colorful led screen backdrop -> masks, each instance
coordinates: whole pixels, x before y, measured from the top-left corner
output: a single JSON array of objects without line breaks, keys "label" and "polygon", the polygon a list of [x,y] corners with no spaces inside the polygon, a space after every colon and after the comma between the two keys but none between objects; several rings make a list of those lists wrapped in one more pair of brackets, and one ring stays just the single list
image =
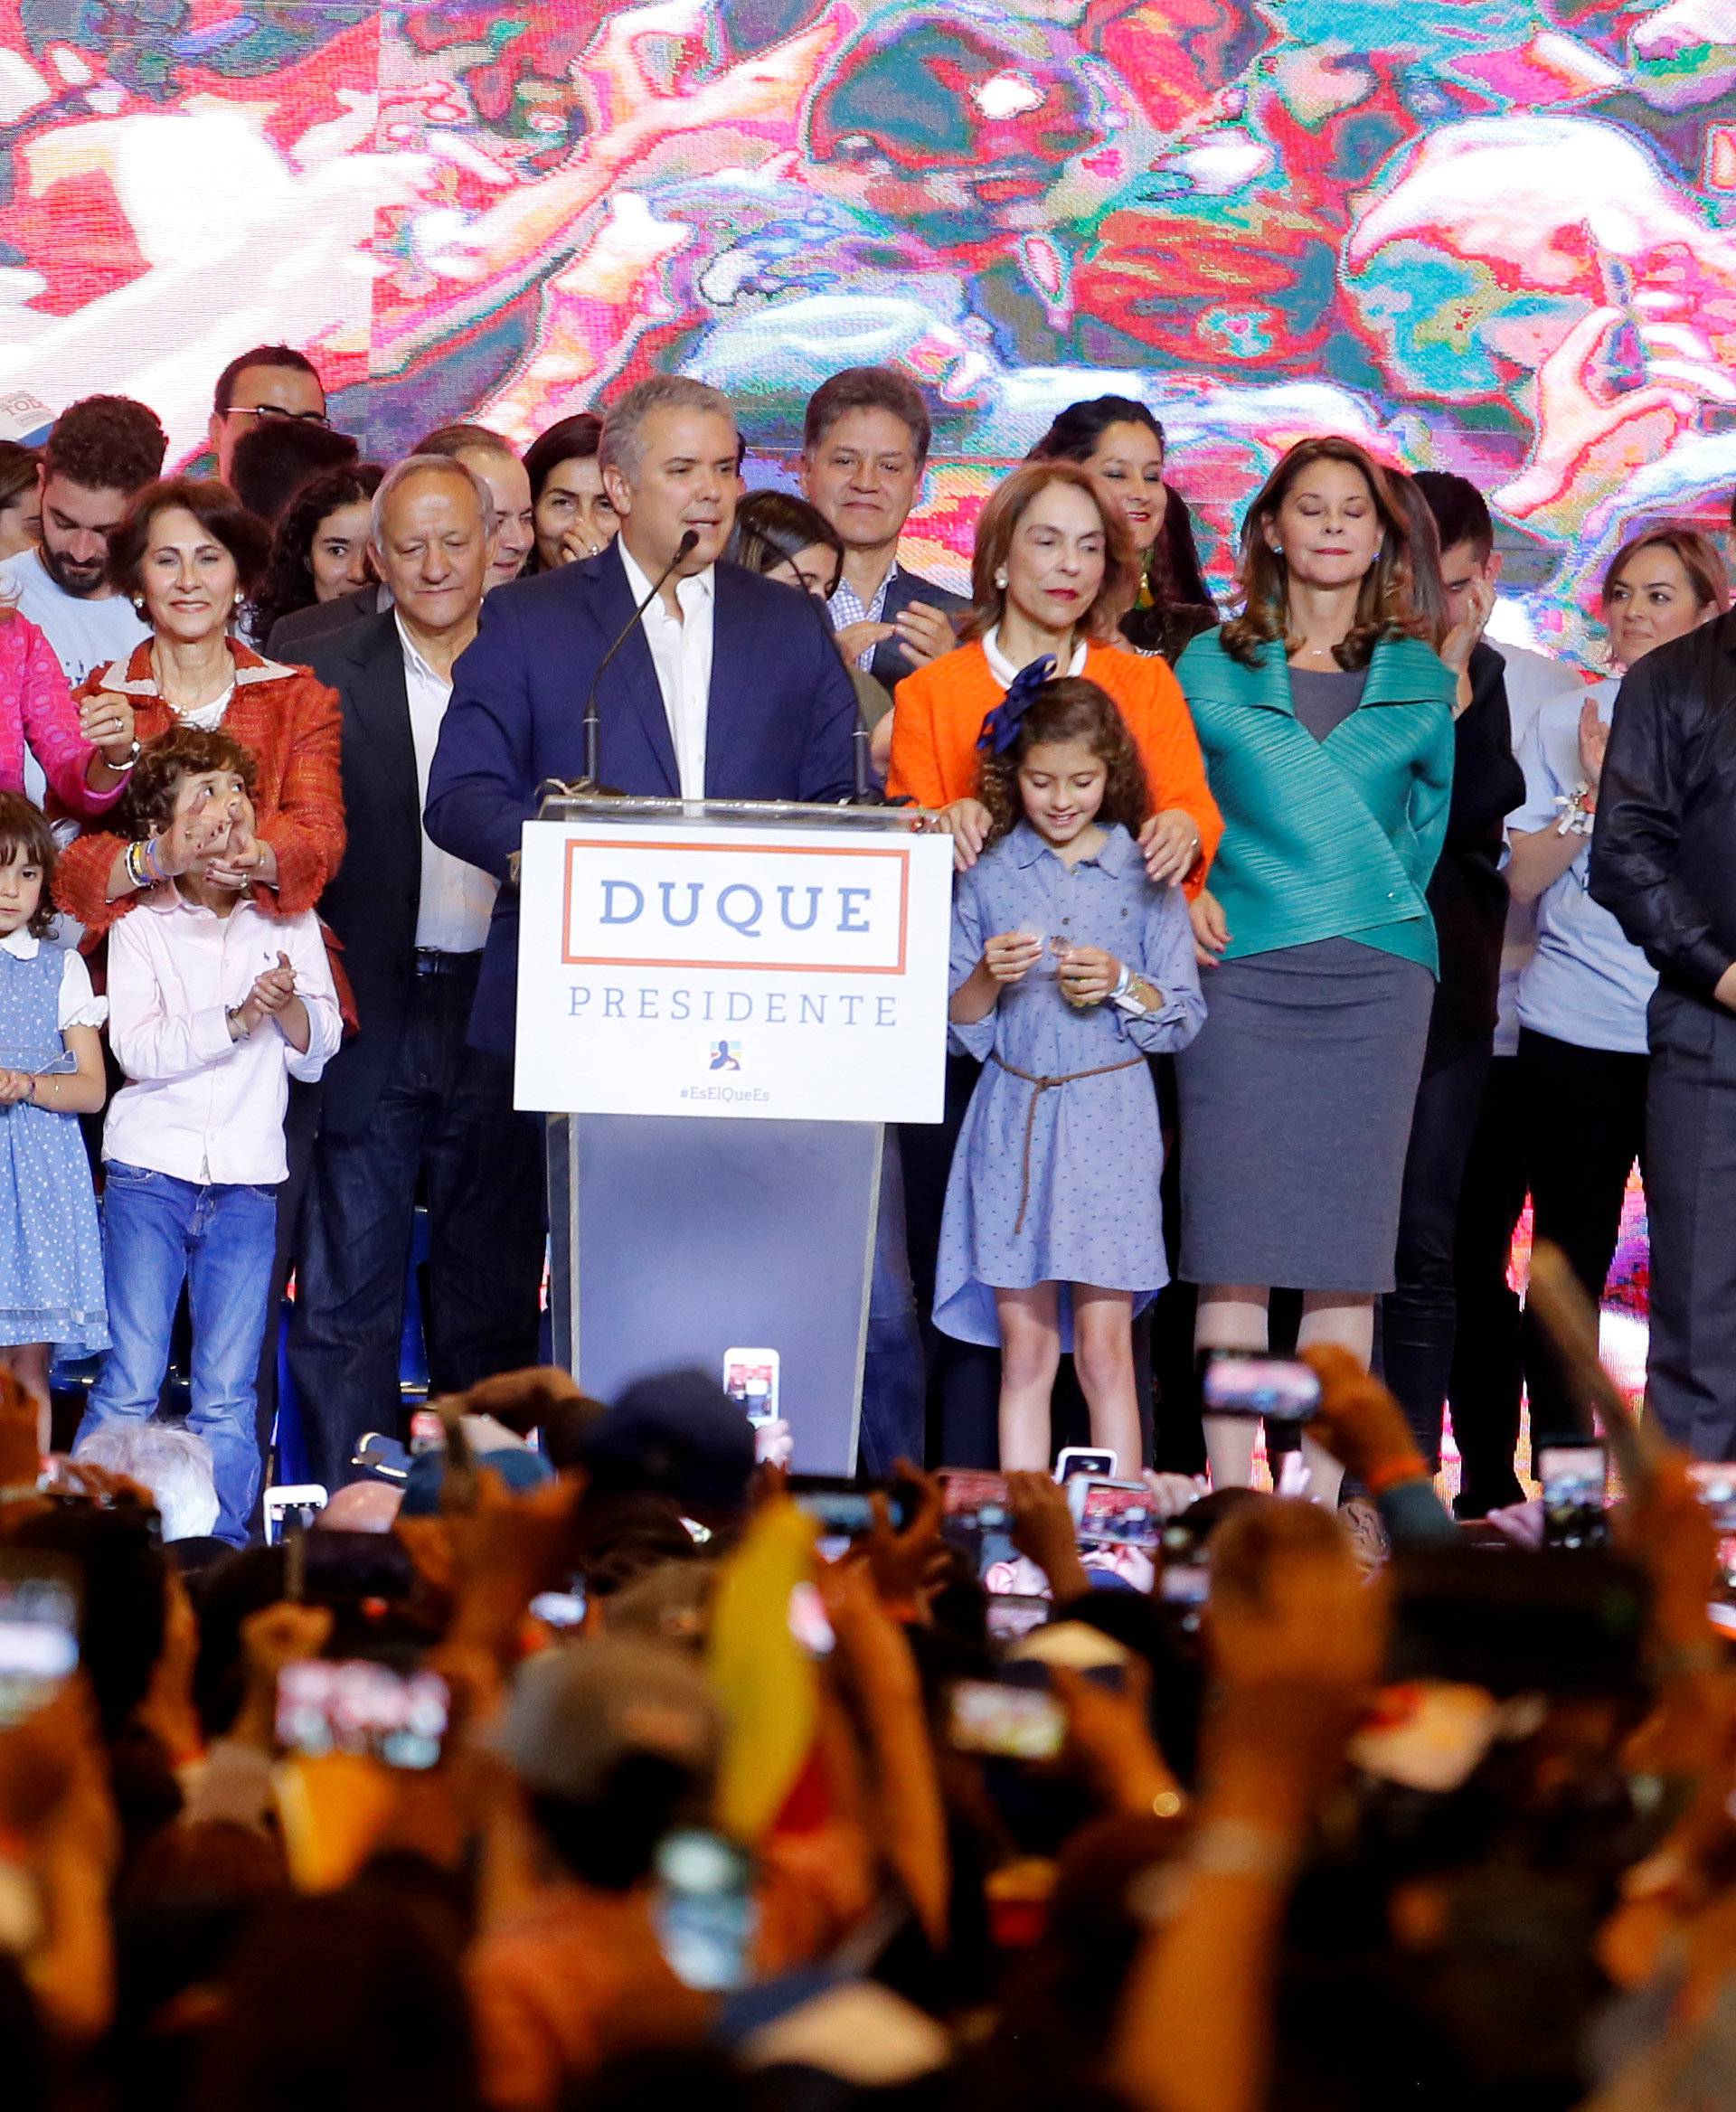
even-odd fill
[{"label": "colorful led screen backdrop", "polygon": [[1514,600],[1508,620],[1587,652],[1587,585],[1629,523],[1666,514],[1715,518],[1736,478],[1736,0],[542,0],[536,6],[360,6],[344,0],[13,0],[0,15],[0,379],[60,403],[99,387],[134,391],[159,408],[184,455],[200,446],[212,376],[232,352],[266,338],[307,345],[333,381],[339,420],[383,456],[444,418],[485,417],[519,438],[653,366],[679,366],[718,381],[740,401],[760,479],[778,475],[812,383],[846,361],[897,360],[922,381],[937,410],[937,458],[922,519],[929,560],[956,561],[984,486],[1071,396],[1112,386],[1146,396],[1171,429],[1175,482],[1203,516],[1219,575],[1241,499],[1288,437],[1325,426],[1366,434],[1404,462],[1467,472],[1495,503]]}]

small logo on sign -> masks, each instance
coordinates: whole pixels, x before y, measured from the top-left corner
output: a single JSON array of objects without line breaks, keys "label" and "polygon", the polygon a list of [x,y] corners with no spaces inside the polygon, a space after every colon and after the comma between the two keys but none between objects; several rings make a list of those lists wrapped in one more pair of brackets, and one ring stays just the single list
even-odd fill
[{"label": "small logo on sign", "polygon": [[739,1071],[741,1068],[740,1061],[741,1042],[720,1040],[708,1045],[708,1068],[712,1072]]}]

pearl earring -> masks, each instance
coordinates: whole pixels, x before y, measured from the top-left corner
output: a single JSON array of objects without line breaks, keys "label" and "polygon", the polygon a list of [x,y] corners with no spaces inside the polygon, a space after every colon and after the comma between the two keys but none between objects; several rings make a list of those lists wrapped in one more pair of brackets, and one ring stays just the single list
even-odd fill
[{"label": "pearl earring", "polygon": [[995,583],[997,589],[1003,591],[1007,588],[1007,574],[1004,569],[996,572],[995,576]]}]

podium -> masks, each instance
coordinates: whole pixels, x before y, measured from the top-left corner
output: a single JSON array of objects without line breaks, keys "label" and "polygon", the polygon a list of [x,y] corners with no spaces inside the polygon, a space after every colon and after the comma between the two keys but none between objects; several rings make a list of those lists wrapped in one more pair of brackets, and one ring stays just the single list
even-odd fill
[{"label": "podium", "polygon": [[779,1402],[799,1470],[848,1474],[854,1466],[885,1123],[942,1118],[952,847],[910,810],[590,797],[551,789],[523,837],[515,1101],[546,1119],[554,1353],[590,1394],[608,1400],[646,1372],[684,1363],[721,1375],[727,1350],[773,1348],[779,1358]]}]

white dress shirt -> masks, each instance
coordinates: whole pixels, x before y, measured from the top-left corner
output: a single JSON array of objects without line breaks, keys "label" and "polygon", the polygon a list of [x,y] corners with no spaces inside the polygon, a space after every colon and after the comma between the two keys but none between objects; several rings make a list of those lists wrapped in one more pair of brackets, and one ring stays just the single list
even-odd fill
[{"label": "white dress shirt", "polygon": [[[684,615],[679,619],[670,615],[660,593],[651,599],[640,620],[659,683],[677,766],[679,791],[684,798],[701,799],[705,794],[706,735],[713,650],[714,610],[714,568],[711,567],[677,583],[677,600]],[[652,584],[618,535],[615,541],[635,605],[648,594]]]},{"label": "white dress shirt", "polygon": [[[485,946],[498,885],[492,877],[439,848],[422,829],[420,882],[415,945],[418,950],[474,954]],[[401,643],[419,784],[419,814],[426,804],[430,767],[453,684],[438,673],[415,646],[399,616],[394,618]]]},{"label": "white dress shirt", "polygon": [[[272,1185],[288,1177],[283,1127],[288,1079],[316,1080],[340,1043],[341,1021],[326,948],[314,914],[269,918],[243,897],[224,919],[186,900],[172,884],[152,890],[114,924],[108,941],[110,1044],[129,1081],[113,1098],[105,1127],[103,1156],[195,1183]],[[231,1039],[226,1013],[244,1003],[258,976],[277,965],[279,952],[288,956],[309,1020],[309,1050],[299,1054],[269,1018],[243,1040]]]}]

